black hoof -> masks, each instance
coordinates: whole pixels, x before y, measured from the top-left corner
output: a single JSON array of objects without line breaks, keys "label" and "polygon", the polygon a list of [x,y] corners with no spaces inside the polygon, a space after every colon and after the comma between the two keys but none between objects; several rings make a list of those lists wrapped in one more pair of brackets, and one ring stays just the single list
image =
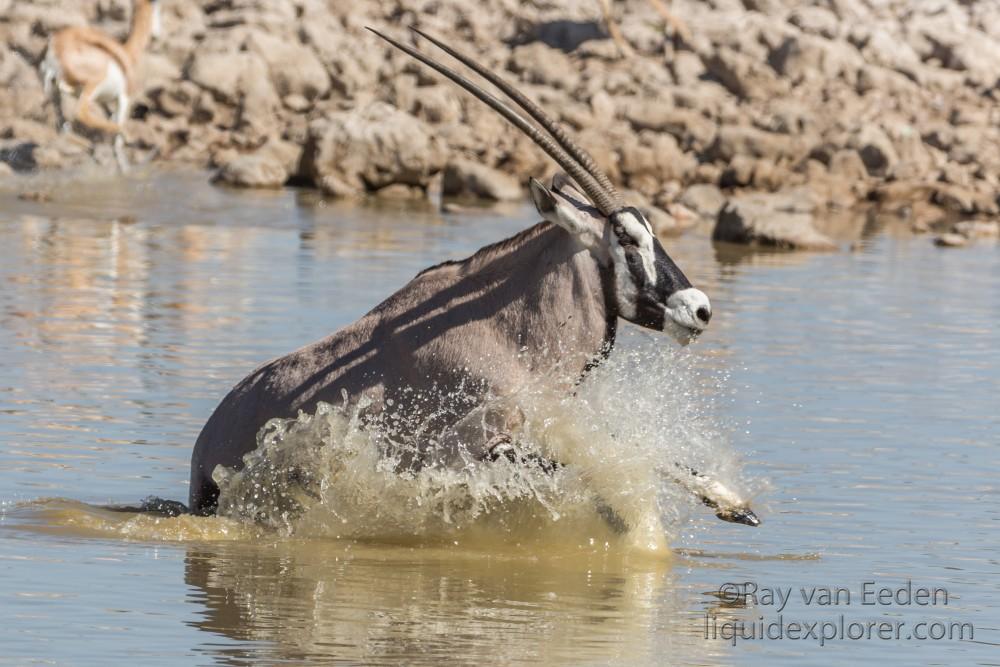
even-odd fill
[{"label": "black hoof", "polygon": [[762,523],[755,513],[749,508],[737,508],[718,512],[717,511],[716,516],[723,521],[756,527]]}]

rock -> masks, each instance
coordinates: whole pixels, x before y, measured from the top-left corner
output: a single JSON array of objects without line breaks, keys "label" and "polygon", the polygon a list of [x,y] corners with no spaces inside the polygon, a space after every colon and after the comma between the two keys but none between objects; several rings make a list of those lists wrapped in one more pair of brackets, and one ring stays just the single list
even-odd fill
[{"label": "rock", "polygon": [[976,195],[972,190],[960,186],[944,184],[935,186],[933,195],[931,201],[945,209],[957,213],[967,215],[971,215],[977,212]]},{"label": "rock", "polygon": [[915,95],[918,90],[917,84],[903,74],[884,67],[867,64],[859,69],[856,86],[858,93],[863,94],[874,92],[897,97],[907,97]]},{"label": "rock", "polygon": [[15,173],[11,166],[4,162],[0,162],[0,178],[9,177]]},{"label": "rock", "polygon": [[706,159],[730,162],[737,156],[743,156],[776,160],[795,157],[804,150],[790,137],[786,135],[766,132],[750,126],[741,126],[727,125],[720,129],[713,143],[706,151]]},{"label": "rock", "polygon": [[806,33],[818,35],[828,39],[832,39],[837,36],[840,31],[839,21],[836,15],[831,11],[822,7],[814,6],[804,6],[795,8],[787,21]]},{"label": "rock", "polygon": [[702,184],[718,184],[722,173],[722,168],[718,165],[704,162],[697,165],[693,180],[697,183]]},{"label": "rock", "polygon": [[470,214],[478,212],[479,209],[473,206],[465,205],[452,201],[442,202],[441,207],[441,212],[449,214]]},{"label": "rock", "polygon": [[872,124],[866,124],[853,136],[850,143],[858,152],[870,175],[878,177],[887,175],[897,162],[899,158],[891,141],[887,135],[879,126]]},{"label": "rock", "polygon": [[968,244],[969,240],[968,238],[960,234],[954,233],[946,233],[936,237],[934,240],[934,244],[940,247],[962,247]]},{"label": "rock", "polygon": [[568,53],[576,50],[587,41],[598,40],[606,41],[607,35],[598,24],[592,21],[579,21],[557,20],[534,25],[530,28],[529,41],[536,41],[541,42],[552,48]]},{"label": "rock", "polygon": [[418,117],[428,122],[436,124],[458,123],[462,116],[462,108],[458,97],[453,89],[444,85],[417,87],[414,97],[414,105],[411,111]]},{"label": "rock", "polygon": [[805,82],[821,83],[840,77],[853,86],[857,78],[857,71],[863,64],[863,60],[850,45],[829,41],[813,35],[793,35],[786,38],[769,54],[768,61],[777,73],[792,80],[797,86]]},{"label": "rock", "polygon": [[855,37],[856,44],[869,63],[882,66],[899,72],[913,80],[917,80],[917,72],[921,66],[921,61],[919,57],[909,44],[898,35],[894,35],[882,27],[876,27],[868,32],[863,40]]},{"label": "rock", "polygon": [[727,47],[719,47],[709,54],[703,55],[702,60],[708,76],[720,84],[733,95],[742,100],[751,99],[763,99],[780,94],[787,94],[787,86],[781,83],[770,66],[754,57]]},{"label": "rock", "polygon": [[665,132],[673,136],[685,149],[703,150],[711,144],[716,134],[716,124],[697,111],[674,108],[670,100],[642,100],[626,107],[625,116],[636,131],[649,130],[657,132]]},{"label": "rock", "polygon": [[783,98],[768,101],[763,112],[755,120],[755,124],[759,129],[780,134],[793,135],[812,134],[814,130],[815,113],[806,102],[794,99]]},{"label": "rock", "polygon": [[147,90],[169,86],[181,79],[182,75],[181,68],[168,57],[158,52],[147,52],[139,62],[139,78],[143,90]]},{"label": "rock", "polygon": [[521,188],[513,177],[480,163],[462,159],[453,159],[445,166],[442,182],[442,194],[446,196],[459,197],[468,196],[498,201],[522,199],[523,195]]},{"label": "rock", "polygon": [[723,171],[719,181],[719,186],[723,188],[736,188],[749,186],[754,180],[754,172],[756,164],[756,160],[751,156],[744,154],[737,154],[732,159],[729,164]]},{"label": "rock", "polygon": [[793,180],[791,174],[787,169],[771,160],[763,159],[755,161],[753,165],[752,182],[755,188],[772,191],[777,190],[789,184]]},{"label": "rock", "polygon": [[814,227],[810,203],[800,195],[779,194],[770,195],[753,195],[731,199],[719,212],[712,237],[714,241],[807,250],[836,250],[836,244]]},{"label": "rock", "polygon": [[27,201],[38,203],[45,203],[53,200],[52,193],[44,190],[29,190],[18,193],[18,200]]},{"label": "rock", "polygon": [[682,204],[692,210],[700,216],[707,219],[715,219],[726,202],[726,198],[717,186],[710,184],[696,184],[687,188],[680,200]]},{"label": "rock", "polygon": [[944,224],[949,215],[939,207],[929,202],[917,201],[907,208],[905,208],[901,211],[909,221],[911,231],[916,234],[926,233]]},{"label": "rock", "polygon": [[7,139],[12,139],[39,144],[45,144],[54,140],[57,134],[56,130],[52,125],[20,118],[13,118],[1,124],[0,138]]},{"label": "rock", "polygon": [[706,69],[700,57],[695,54],[688,51],[676,51],[670,64],[674,77],[678,85],[687,85],[694,84],[700,80],[702,76],[706,74]]},{"label": "rock", "polygon": [[7,117],[42,121],[46,120],[47,99],[43,92],[41,81],[36,69],[19,54],[8,48],[0,48],[0,118]]},{"label": "rock", "polygon": [[955,141],[955,133],[949,125],[944,123],[927,123],[922,133],[921,138],[927,145],[946,152],[950,150]]},{"label": "rock", "polygon": [[601,90],[591,96],[590,103],[591,111],[596,122],[601,125],[607,125],[613,122],[617,113],[615,102],[605,91]]},{"label": "rock", "polygon": [[822,205],[827,211],[848,209],[854,205],[858,199],[867,196],[867,183],[866,172],[862,164],[860,173],[865,175],[860,180],[854,179],[848,179],[824,167],[822,163],[815,160],[809,160],[806,165],[805,173],[807,186],[815,202]]},{"label": "rock", "polygon": [[210,91],[221,101],[230,105],[244,104],[265,105],[270,109],[276,108],[280,103],[280,99],[270,82],[267,63],[257,54],[248,52],[220,53],[196,51],[188,72],[188,76],[192,82]]},{"label": "rock", "polygon": [[977,30],[970,30],[960,21],[951,21],[943,17],[921,17],[909,26],[913,45],[924,59],[937,61],[944,68],[964,73],[971,82],[978,85],[993,85],[997,78],[995,64],[1000,55],[1000,49],[994,39]]},{"label": "rock", "polygon": [[896,128],[892,140],[899,162],[893,166],[891,173],[892,178],[900,180],[917,179],[922,178],[934,168],[934,160],[922,140],[920,136],[912,126],[906,125]]},{"label": "rock", "polygon": [[1000,222],[993,220],[969,220],[959,222],[954,225],[954,233],[960,234],[969,239],[995,239],[1000,237]]},{"label": "rock", "polygon": [[882,183],[873,189],[872,200],[879,202],[884,210],[895,211],[911,206],[914,202],[926,202],[931,200],[936,191],[935,185],[930,183],[909,181],[903,182],[896,182]]},{"label": "rock", "polygon": [[659,230],[654,226],[654,232],[661,236],[674,236],[679,235],[696,226],[701,218],[701,216],[682,204],[675,202],[667,207],[666,211],[671,217],[673,221],[672,226],[668,227],[661,224]]},{"label": "rock", "polygon": [[659,236],[676,236],[683,233],[684,229],[672,214],[666,211],[657,207],[649,207],[641,209],[644,216],[650,224],[653,230],[654,235]]},{"label": "rock", "polygon": [[306,113],[312,106],[312,102],[304,96],[300,94],[290,94],[282,97],[282,103],[285,108],[297,113]]},{"label": "rock", "polygon": [[288,173],[282,164],[276,159],[270,156],[251,154],[238,156],[224,164],[216,176],[214,181],[238,187],[251,188],[281,188],[288,178]]},{"label": "rock", "polygon": [[866,180],[868,176],[868,170],[857,150],[842,149],[837,151],[831,156],[828,169],[830,174],[840,177],[849,182],[858,182]]},{"label": "rock", "polygon": [[303,155],[303,147],[299,144],[272,137],[268,141],[261,146],[257,151],[258,154],[277,164],[281,165],[287,176],[297,172]]},{"label": "rock", "polygon": [[325,67],[311,48],[293,39],[286,39],[260,31],[253,31],[247,41],[247,50],[260,56],[267,65],[271,80],[279,96],[299,96],[310,101],[325,97],[330,89],[330,78]]},{"label": "rock", "polygon": [[259,70],[264,71],[267,67],[258,56],[244,53],[226,53],[196,52],[188,71],[188,78],[196,84],[212,92],[219,100],[228,104],[235,105],[241,96],[247,70],[251,69],[254,58],[260,63]]},{"label": "rock", "polygon": [[447,155],[438,138],[422,121],[383,102],[375,102],[358,109],[334,113],[311,123],[303,152],[301,175],[334,197],[357,195],[396,183],[426,188],[432,176],[443,168]]},{"label": "rock", "polygon": [[638,139],[629,136],[626,144],[620,148],[620,168],[627,177],[629,187],[651,194],[656,193],[664,182],[675,180],[687,180],[694,171],[696,164],[694,157],[684,154],[672,135],[643,132]]},{"label": "rock", "polygon": [[393,183],[377,190],[372,193],[375,197],[383,200],[392,201],[403,201],[419,199],[426,199],[426,193],[422,188],[399,183]]},{"label": "rock", "polygon": [[347,32],[324,12],[318,19],[306,21],[302,25],[303,32],[309,43],[316,52],[321,63],[325,64],[331,85],[331,93],[347,99],[355,99],[365,91],[373,89],[376,85],[376,70],[380,59],[368,58],[363,54],[374,54],[376,46],[381,49],[385,46],[374,36],[361,28],[355,31]]},{"label": "rock", "polygon": [[[47,169],[62,168],[69,166],[70,162],[66,154],[54,145],[38,146],[34,151],[32,155],[34,162],[34,168],[41,169]],[[110,145],[103,143],[99,143],[94,146],[94,153],[96,159],[98,151],[104,150],[106,155],[110,156]]]},{"label": "rock", "polygon": [[579,69],[574,65],[563,51],[551,48],[540,42],[533,43],[516,47],[511,54],[509,65],[510,70],[520,75],[521,79],[527,83],[544,85],[562,89],[573,89],[579,81]]},{"label": "rock", "polygon": [[37,153],[38,145],[31,142],[25,142],[21,143],[15,143],[6,147],[0,148],[0,164],[4,164],[12,170],[16,172],[25,172],[32,171],[38,167]]},{"label": "rock", "polygon": [[49,3],[37,2],[18,2],[13,4],[9,11],[3,14],[5,22],[27,24],[35,33],[45,35],[52,34],[66,27],[86,25],[89,20],[85,13],[84,3],[76,3],[66,6],[47,6]]}]

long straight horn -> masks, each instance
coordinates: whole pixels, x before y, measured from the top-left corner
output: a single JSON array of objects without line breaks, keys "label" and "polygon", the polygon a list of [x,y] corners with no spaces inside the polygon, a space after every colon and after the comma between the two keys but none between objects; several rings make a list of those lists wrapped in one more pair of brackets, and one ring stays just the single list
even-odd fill
[{"label": "long straight horn", "polygon": [[445,44],[436,38],[411,25],[410,29],[464,64],[491,83],[523,109],[537,122],[578,162],[587,170],[615,202],[618,208],[624,205],[622,198],[608,177],[598,166],[590,154],[570,138],[568,134],[535,103],[491,70]]},{"label": "long straight horn", "polygon": [[488,105],[525,134],[548,154],[564,170],[577,182],[601,213],[607,216],[621,207],[582,165],[575,160],[557,143],[509,106],[464,77],[416,50],[393,39],[370,27],[365,28],[390,44],[442,74]]}]

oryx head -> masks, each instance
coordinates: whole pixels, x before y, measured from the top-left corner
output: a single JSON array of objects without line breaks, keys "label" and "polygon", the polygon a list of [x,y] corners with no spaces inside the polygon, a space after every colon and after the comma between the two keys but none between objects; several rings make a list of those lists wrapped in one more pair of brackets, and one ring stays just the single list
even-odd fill
[{"label": "oryx head", "polygon": [[617,314],[626,320],[648,328],[667,331],[680,338],[699,333],[707,326],[712,314],[709,299],[701,290],[695,289],[669,256],[653,232],[650,224],[637,208],[624,206],[605,214],[593,205],[561,174],[556,174],[551,190],[535,179],[530,180],[531,195],[536,207],[545,219],[559,226],[574,236],[595,255],[600,263],[613,273],[613,292]]},{"label": "oryx head", "polygon": [[543,128],[545,133],[512,108],[464,77],[411,47],[368,28],[383,39],[446,76],[495,110],[523,132],[551,156],[581,189],[575,189],[564,175],[557,175],[550,190],[533,178],[530,183],[531,195],[536,207],[545,219],[571,234],[594,254],[603,267],[613,275],[613,307],[619,316],[642,326],[686,337],[700,332],[707,326],[712,314],[709,298],[692,285],[668,255],[639,210],[627,204],[589,154],[579,146],[535,104],[490,70],[420,30],[410,28],[482,76],[511,99]]}]

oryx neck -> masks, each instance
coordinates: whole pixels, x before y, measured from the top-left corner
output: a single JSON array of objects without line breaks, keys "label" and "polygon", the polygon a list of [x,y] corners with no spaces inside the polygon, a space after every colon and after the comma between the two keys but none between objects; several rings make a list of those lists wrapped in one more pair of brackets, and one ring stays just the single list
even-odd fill
[{"label": "oryx neck", "polygon": [[452,274],[461,287],[454,291],[457,300],[473,299],[486,312],[490,312],[497,334],[509,340],[511,345],[532,353],[529,357],[536,359],[544,357],[567,364],[576,374],[595,359],[607,354],[613,342],[617,316],[612,301],[610,269],[601,267],[593,254],[560,228],[546,221],[508,239],[484,248],[465,260],[441,264],[424,272],[431,279],[435,273]]}]

